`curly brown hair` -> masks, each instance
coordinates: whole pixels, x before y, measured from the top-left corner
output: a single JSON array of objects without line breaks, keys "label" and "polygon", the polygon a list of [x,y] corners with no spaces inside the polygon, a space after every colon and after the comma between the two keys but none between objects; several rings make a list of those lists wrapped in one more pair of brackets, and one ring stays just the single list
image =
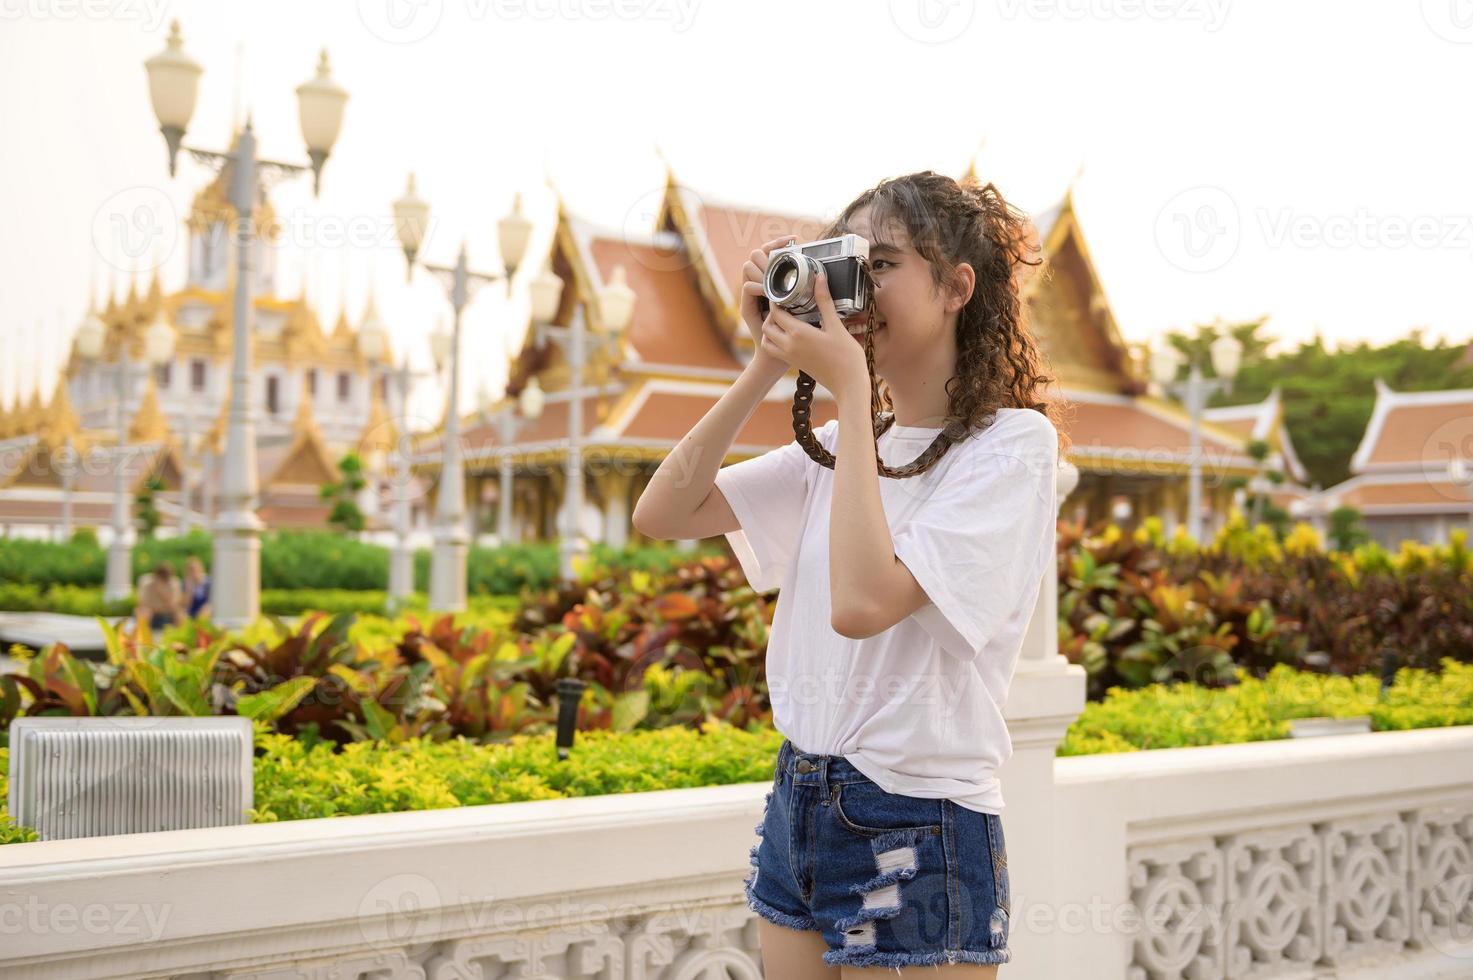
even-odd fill
[{"label": "curly brown hair", "polygon": [[[945,384],[949,399],[947,431],[960,437],[991,424],[1001,407],[1032,408],[1048,417],[1059,433],[1061,460],[1070,444],[1063,425],[1064,413],[1060,399],[1045,399],[1041,390],[1057,380],[1041,371],[1042,356],[1026,322],[1020,293],[1028,268],[1043,264],[1043,258],[1031,261],[1028,253],[1041,253],[1041,243],[1035,244],[1028,216],[1006,201],[994,183],[983,184],[970,174],[961,181],[930,170],[885,179],[851,201],[819,237],[828,238],[844,234],[853,215],[869,206],[872,230],[900,223],[908,230],[914,249],[928,261],[935,290],[954,281],[956,266],[965,262],[974,268],[975,284],[971,297],[959,313],[956,329],[957,371]],[[888,388],[880,379],[871,379],[878,387],[878,401],[887,410],[893,410]]]}]

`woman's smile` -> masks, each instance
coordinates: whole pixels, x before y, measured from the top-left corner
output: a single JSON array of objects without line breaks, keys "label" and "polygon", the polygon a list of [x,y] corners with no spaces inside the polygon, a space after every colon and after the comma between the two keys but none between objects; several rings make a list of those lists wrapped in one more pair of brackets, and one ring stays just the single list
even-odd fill
[{"label": "woman's smile", "polygon": [[[842,321],[846,330],[851,335],[862,341],[864,333],[865,318],[863,314],[857,314]],[[877,336],[884,328],[884,323],[878,322],[873,330]]]}]

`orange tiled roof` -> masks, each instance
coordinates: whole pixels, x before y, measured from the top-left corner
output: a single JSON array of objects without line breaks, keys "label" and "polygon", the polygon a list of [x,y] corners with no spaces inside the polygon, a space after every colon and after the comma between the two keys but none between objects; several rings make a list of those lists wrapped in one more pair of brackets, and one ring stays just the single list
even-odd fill
[{"label": "orange tiled roof", "polygon": [[628,340],[641,360],[664,364],[738,370],[741,366],[717,328],[711,312],[702,299],[687,262],[678,253],[647,243],[604,236],[591,237],[588,248],[601,280],[607,281],[616,265],[624,265],[630,287],[636,292],[636,313],[630,324]]},{"label": "orange tiled roof", "polygon": [[1419,466],[1426,464],[1444,465],[1451,456],[1467,446],[1473,446],[1473,391],[1468,391],[1467,399],[1427,404],[1397,404],[1387,410],[1376,438],[1362,462],[1373,466],[1408,464]]},{"label": "orange tiled roof", "polygon": [[1466,458],[1467,447],[1473,444],[1473,389],[1409,392],[1394,392],[1379,378],[1375,378],[1376,400],[1370,421],[1349,466],[1353,477],[1322,491],[1318,499],[1324,509],[1345,504],[1371,513],[1424,512],[1429,510],[1466,511],[1469,507],[1469,488],[1452,484],[1445,475],[1448,462],[1457,455]]},{"label": "orange tiled roof", "polygon": [[[1147,462],[1177,463],[1187,460],[1190,449],[1189,421],[1178,419],[1162,409],[1150,407],[1150,403],[1117,396],[1107,400],[1081,394],[1073,398],[1065,391],[1073,416],[1063,427],[1072,442],[1070,454],[1113,456]],[[1251,467],[1253,463],[1239,445],[1204,426],[1202,433],[1202,448],[1207,457],[1219,465]]]},{"label": "orange tiled roof", "polygon": [[[709,410],[714,400],[708,394],[655,391],[650,393],[622,426],[620,434],[626,440],[678,443]],[[733,441],[733,452],[738,454],[764,451],[794,441],[791,399],[777,400],[768,399],[761,402]],[[830,401],[814,401],[811,423],[815,430],[836,417],[836,406]]]},{"label": "orange tiled roof", "polygon": [[332,509],[330,505],[322,503],[318,500],[305,499],[299,502],[267,500],[257,509],[257,514],[265,525],[273,529],[292,528],[321,530],[330,528],[327,522]]},{"label": "orange tiled roof", "polygon": [[[586,439],[603,423],[614,440],[673,445],[705,414],[719,393],[701,389],[702,371],[739,371],[741,364],[728,337],[747,253],[764,242],[788,234],[807,241],[822,234],[827,220],[712,202],[669,177],[659,219],[646,238],[599,229],[562,211],[551,266],[586,304],[618,264],[623,266],[636,296],[636,311],[627,341],[639,360],[693,370],[689,383],[639,377],[626,368],[610,379],[630,386],[623,397],[635,401],[601,423],[590,399],[585,404],[583,427]],[[1188,422],[1181,411],[1154,400],[1111,394],[1084,396],[1082,389],[1071,430],[1075,452],[1084,457],[1156,459],[1173,470],[1183,465],[1189,450]],[[792,441],[790,400],[764,401],[738,437],[735,445],[759,451]],[[567,438],[568,403],[549,401],[539,421],[523,425],[513,438],[514,445],[559,443]],[[1216,464],[1251,470],[1253,464],[1233,431],[1207,423],[1202,443]],[[1033,234],[1061,241],[1072,224],[1062,218],[1071,213],[1067,196],[1059,206],[1041,215]],[[464,432],[468,457],[500,445],[499,425],[493,421]],[[506,394],[515,398],[528,371],[547,368],[554,341],[538,354],[536,369],[528,359],[531,345],[525,346]],[[1116,343],[1112,320],[1091,301],[1089,323],[1111,335],[1097,338],[1105,346]],[[815,404],[815,428],[834,416],[832,403]],[[436,451],[431,439],[418,446],[420,462]],[[1089,265],[1081,244],[1076,250],[1079,261]]]},{"label": "orange tiled roof", "polygon": [[1273,462],[1276,456],[1288,478],[1301,484],[1308,482],[1310,475],[1299,459],[1283,417],[1281,389],[1276,386],[1268,396],[1258,403],[1207,408],[1203,415],[1220,427],[1237,433],[1245,442],[1257,438],[1269,443],[1271,452],[1269,461]]},{"label": "orange tiled roof", "polygon": [[[0,494],[0,521],[16,524],[56,524],[60,522],[62,509],[59,497],[44,499],[20,499],[11,494]],[[75,525],[109,525],[111,518],[111,504],[74,498],[72,505],[72,519]]]},{"label": "orange tiled roof", "polygon": [[729,297],[735,303],[739,297],[743,276],[742,269],[751,251],[769,240],[786,235],[796,235],[800,242],[817,239],[827,223],[817,217],[788,215],[703,202],[698,209],[697,218]]},{"label": "orange tiled roof", "polygon": [[1380,483],[1360,483],[1335,493],[1337,504],[1351,506],[1370,512],[1381,510],[1431,506],[1459,512],[1467,512],[1470,507],[1469,491],[1466,487],[1453,484],[1444,478],[1413,478],[1403,481]]}]

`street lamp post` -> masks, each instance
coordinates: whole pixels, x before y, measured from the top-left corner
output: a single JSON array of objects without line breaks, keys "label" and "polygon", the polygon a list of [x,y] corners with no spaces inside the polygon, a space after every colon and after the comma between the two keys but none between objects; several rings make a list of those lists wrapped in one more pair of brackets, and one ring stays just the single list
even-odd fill
[{"label": "street lamp post", "polygon": [[[529,387],[524,389],[520,403],[509,403],[496,413],[499,431],[498,504],[497,532],[498,544],[503,546],[509,543],[509,536],[513,521],[513,496],[515,465],[511,446],[519,426],[516,417],[520,406],[524,417],[530,420],[540,414],[541,404],[531,405],[541,392],[534,393]],[[488,391],[483,386],[479,398],[479,408],[483,420],[490,418],[492,401]],[[532,285],[534,311],[538,308],[536,300],[538,285],[535,280]],[[528,414],[526,408],[532,406],[537,414]],[[561,279],[557,288],[561,290]]]},{"label": "street lamp post", "polygon": [[[545,395],[535,374],[527,380],[518,397],[518,410],[527,420],[534,421],[540,417],[545,405]],[[509,497],[513,476],[509,453],[503,455],[502,471],[503,477],[503,487]],[[510,521],[511,502],[504,502],[502,513]]]},{"label": "street lamp post", "polygon": [[[470,297],[471,288],[505,280],[509,295],[514,274],[530,237],[531,223],[520,211],[520,197],[516,196],[512,212],[498,221],[498,241],[506,272],[497,275],[469,271],[465,243],[461,245],[453,268],[419,261],[419,265],[435,275],[447,292],[454,312],[453,327],[449,337],[449,376],[446,417],[442,432],[442,459],[433,532],[429,605],[433,611],[460,611],[465,608],[468,537],[464,524],[464,473],[459,441],[459,362],[462,315]],[[411,173],[404,197],[393,203],[395,227],[407,259],[407,276],[411,278],[428,223],[429,205],[416,194],[414,178]]]},{"label": "street lamp post", "polygon": [[[79,458],[71,436],[67,435],[59,454],[62,471],[62,480],[63,490],[60,538],[63,543],[70,541],[73,533],[73,488],[75,481],[75,471]],[[64,378],[61,383],[66,383]]]},{"label": "street lamp post", "polygon": [[[120,331],[118,338],[118,355],[114,369],[116,398],[116,447],[114,455],[114,489],[112,505],[112,540],[109,544],[103,597],[110,601],[125,598],[132,593],[132,523],[129,513],[126,455],[128,417],[126,405],[132,371],[128,337]],[[176,332],[161,313],[144,334],[145,361],[149,370],[172,359]],[[106,327],[96,316],[90,314],[76,333],[79,353],[90,361],[97,362],[104,352]]]},{"label": "street lamp post", "polygon": [[186,406],[184,418],[184,435],[182,447],[181,503],[178,522],[179,534],[183,536],[189,535],[192,525],[192,512],[193,494],[190,481],[194,471],[193,428],[193,415],[192,406]]},{"label": "street lamp post", "polygon": [[[539,332],[571,346],[570,372],[569,443],[560,551],[560,574],[565,580],[575,578],[578,565],[588,556],[589,548],[581,533],[581,521],[583,506],[583,480],[581,460],[582,425],[582,371],[588,354],[584,307],[574,309],[571,327],[557,326],[539,319]],[[636,296],[628,284],[624,266],[614,266],[609,282],[602,287],[596,297],[593,348],[617,344],[632,318]],[[545,319],[549,321],[557,314],[554,307]]]},{"label": "street lamp post", "polygon": [[[312,171],[314,196],[319,195],[321,171],[341,128],[347,93],[332,79],[326,50],[321,53],[315,77],[297,88],[301,128],[311,162],[310,167],[256,158],[256,139],[249,116],[233,152],[220,153],[184,147],[196,161],[219,171],[232,167],[230,202],[236,213],[236,273],[233,315],[232,389],[218,516],[214,525],[212,606],[216,623],[238,629],[259,616],[260,519],[255,512],[258,494],[254,424],[249,400],[251,367],[250,324],[254,235],[253,210],[256,202],[276,181]],[[177,156],[195,104],[201,67],[184,53],[178,22],[174,22],[164,51],[146,61],[153,105],[168,147],[170,176],[175,175]]]},{"label": "street lamp post", "polygon": [[[409,484],[411,477],[407,432],[399,431],[394,454],[395,491],[393,501],[393,513],[394,541],[391,547],[388,588],[390,605],[395,612],[406,603],[414,592],[414,553],[409,543],[410,523],[410,507]],[[407,418],[407,403],[410,375],[407,356],[394,373],[399,401],[401,418]]]},{"label": "street lamp post", "polygon": [[511,454],[510,445],[515,435],[515,421],[512,408],[508,407],[500,413],[500,430],[502,451],[499,463],[498,535],[499,541],[503,546],[510,543],[514,516],[514,461]]},{"label": "street lamp post", "polygon": [[1190,417],[1190,455],[1188,532],[1194,540],[1201,541],[1201,509],[1201,420],[1208,398],[1219,389],[1230,393],[1240,364],[1243,344],[1230,334],[1223,333],[1210,344],[1209,355],[1217,377],[1205,378],[1196,357],[1191,361],[1187,380],[1183,383],[1174,382],[1183,357],[1172,345],[1163,342],[1156,345],[1150,354],[1150,369],[1153,379],[1163,390],[1176,395],[1186,404]]},{"label": "street lamp post", "polygon": [[1473,471],[1465,460],[1458,455],[1449,459],[1446,468],[1448,480],[1455,485],[1466,485],[1470,493],[1469,532],[1470,541],[1473,541]]},{"label": "street lamp post", "polygon": [[[408,485],[411,477],[409,460],[408,433],[401,430],[396,432],[397,437],[393,452],[394,473],[392,479],[394,488],[392,518],[394,541],[391,545],[388,582],[388,599],[391,610],[397,610],[407,603],[414,590],[414,568],[413,551],[409,544],[410,520],[410,501]],[[359,349],[375,371],[374,384],[381,375],[392,383],[397,403],[397,417],[402,420],[408,419],[407,405],[411,380],[423,374],[411,370],[407,356],[402,357],[397,368],[386,361],[388,342],[387,332],[380,319],[370,318],[360,330],[358,340]]]}]

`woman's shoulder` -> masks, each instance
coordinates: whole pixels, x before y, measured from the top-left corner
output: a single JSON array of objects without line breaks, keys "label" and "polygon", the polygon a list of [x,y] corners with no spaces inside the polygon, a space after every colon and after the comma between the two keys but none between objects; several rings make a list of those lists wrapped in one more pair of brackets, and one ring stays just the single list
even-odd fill
[{"label": "woman's shoulder", "polygon": [[990,424],[975,431],[966,441],[974,451],[1008,454],[1033,454],[1057,449],[1059,435],[1054,423],[1042,412],[1029,408],[998,408]]},{"label": "woman's shoulder", "polygon": [[[988,425],[975,429],[952,449],[962,447],[970,453],[1014,455],[1030,457],[1051,452],[1057,454],[1059,434],[1052,420],[1042,412],[1029,408],[1002,407],[996,410]],[[814,430],[815,438],[832,453],[837,441],[838,419],[832,419]]]}]

